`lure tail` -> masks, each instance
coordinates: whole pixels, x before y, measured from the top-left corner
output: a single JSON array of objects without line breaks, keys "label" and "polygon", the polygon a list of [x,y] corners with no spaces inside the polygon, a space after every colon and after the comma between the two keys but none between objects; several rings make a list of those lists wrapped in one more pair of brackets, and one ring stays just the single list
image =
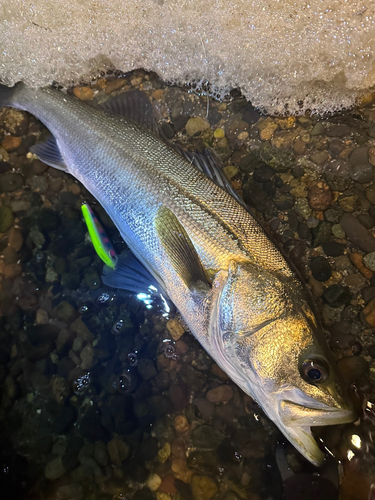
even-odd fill
[{"label": "lure tail", "polygon": [[87,203],[83,203],[81,207],[82,213],[88,229],[89,234],[95,250],[97,254],[106,265],[113,269],[116,269],[117,255],[104,230],[90,207]]}]

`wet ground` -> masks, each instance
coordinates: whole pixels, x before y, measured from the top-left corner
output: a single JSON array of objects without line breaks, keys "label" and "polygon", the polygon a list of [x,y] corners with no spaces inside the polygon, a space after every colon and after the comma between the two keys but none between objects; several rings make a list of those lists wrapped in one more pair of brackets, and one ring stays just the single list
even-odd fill
[{"label": "wet ground", "polygon": [[327,117],[308,116],[281,118],[263,117],[235,91],[224,104],[176,87],[168,87],[151,74],[136,72],[121,78],[111,76],[73,90],[78,98],[100,102],[117,93],[136,88],[147,92],[166,138],[192,150],[211,146],[222,160],[225,173],[266,228],[301,272],[310,288],[344,378],[352,390],[361,418],[354,424],[319,429],[315,432],[334,455],[321,470],[314,469],[289,445],[256,404],[230,381],[182,325],[175,310],[166,314],[162,303],[145,304],[134,296],[105,287],[100,280],[102,265],[89,240],[80,210],[81,201],[90,202],[119,254],[125,246],[114,226],[89,193],[70,176],[45,165],[29,153],[29,147],[47,132],[33,116],[12,109],[0,110],[0,383],[2,387],[0,407],[0,494],[2,499],[116,500],[240,500],[318,499],[366,500],[375,498],[374,406],[375,402],[375,95],[367,95],[355,111]]}]

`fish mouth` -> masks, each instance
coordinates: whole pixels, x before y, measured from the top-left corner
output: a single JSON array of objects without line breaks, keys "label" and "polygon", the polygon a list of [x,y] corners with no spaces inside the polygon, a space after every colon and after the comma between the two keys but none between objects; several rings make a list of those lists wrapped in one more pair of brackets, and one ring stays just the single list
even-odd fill
[{"label": "fish mouth", "polygon": [[312,463],[319,467],[322,463],[324,459],[324,452],[320,449],[318,444],[311,432],[311,427],[315,426],[340,424],[353,422],[356,418],[355,412],[352,409],[343,407],[339,408],[331,407],[319,402],[314,401],[314,406],[307,406],[298,404],[288,400],[281,400],[279,404],[279,409],[280,425],[285,435],[298,451]]}]

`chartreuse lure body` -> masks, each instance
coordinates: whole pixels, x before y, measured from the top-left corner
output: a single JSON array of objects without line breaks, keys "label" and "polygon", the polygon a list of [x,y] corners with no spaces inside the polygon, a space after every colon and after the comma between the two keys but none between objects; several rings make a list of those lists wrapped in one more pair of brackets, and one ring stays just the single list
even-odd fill
[{"label": "chartreuse lure body", "polygon": [[94,214],[91,208],[87,203],[83,203],[81,207],[82,213],[92,242],[95,250],[97,254],[106,265],[113,269],[115,269],[117,261],[117,257],[116,253],[109,240],[103,228]]}]

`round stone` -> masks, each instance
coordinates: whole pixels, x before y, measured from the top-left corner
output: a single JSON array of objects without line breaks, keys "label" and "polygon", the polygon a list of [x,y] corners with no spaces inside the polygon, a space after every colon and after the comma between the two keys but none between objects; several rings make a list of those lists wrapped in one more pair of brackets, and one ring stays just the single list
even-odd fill
[{"label": "round stone", "polygon": [[372,271],[375,271],[375,252],[370,252],[364,256],[363,261],[366,267]]},{"label": "round stone", "polygon": [[332,272],[331,267],[327,259],[323,257],[320,256],[313,259],[310,264],[310,268],[312,272],[313,277],[317,280],[321,282],[327,281],[331,276]]}]

